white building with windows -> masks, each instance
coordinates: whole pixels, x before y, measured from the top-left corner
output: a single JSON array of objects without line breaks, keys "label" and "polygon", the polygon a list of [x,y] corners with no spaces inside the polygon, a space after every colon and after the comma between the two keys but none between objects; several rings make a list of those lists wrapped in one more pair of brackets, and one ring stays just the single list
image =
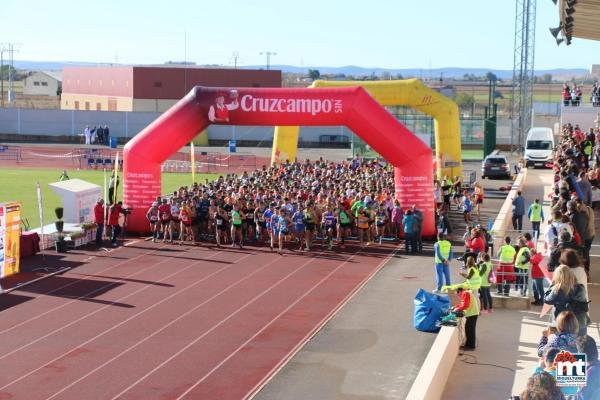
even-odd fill
[{"label": "white building with windows", "polygon": [[24,95],[49,96],[58,96],[62,89],[62,74],[58,71],[35,71],[24,79],[23,92]]}]

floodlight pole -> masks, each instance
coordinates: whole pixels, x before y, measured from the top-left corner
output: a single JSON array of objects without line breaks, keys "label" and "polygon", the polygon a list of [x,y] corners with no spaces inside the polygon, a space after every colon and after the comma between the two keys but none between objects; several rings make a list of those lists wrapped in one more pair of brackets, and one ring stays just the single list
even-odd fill
[{"label": "floodlight pole", "polygon": [[511,137],[510,144],[512,154],[515,150],[521,151],[525,134],[532,125],[533,111],[533,90],[535,46],[536,0],[515,0],[515,17],[514,53],[513,64],[512,93],[510,116],[511,120]]}]

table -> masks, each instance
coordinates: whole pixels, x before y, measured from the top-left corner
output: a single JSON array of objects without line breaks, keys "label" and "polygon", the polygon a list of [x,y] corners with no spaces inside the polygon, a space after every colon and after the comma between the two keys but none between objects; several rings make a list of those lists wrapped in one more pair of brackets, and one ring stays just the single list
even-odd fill
[{"label": "table", "polygon": [[20,256],[25,257],[34,255],[40,251],[40,247],[39,245],[40,239],[39,235],[35,232],[22,232],[20,238]]}]

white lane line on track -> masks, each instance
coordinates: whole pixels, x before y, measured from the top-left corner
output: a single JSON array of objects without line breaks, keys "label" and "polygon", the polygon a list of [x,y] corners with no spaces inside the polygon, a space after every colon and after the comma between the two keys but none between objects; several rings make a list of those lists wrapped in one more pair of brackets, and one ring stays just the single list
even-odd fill
[{"label": "white lane line on track", "polygon": [[289,305],[254,334],[215,366],[182,394],[178,396],[176,400],[182,399],[207,378],[211,375],[225,363],[234,356],[249,343],[287,312],[311,293],[332,276],[336,272],[346,264],[353,258],[360,253],[363,248],[361,248],[356,252],[347,260],[339,264],[339,265],[296,300]]},{"label": "white lane line on track", "polygon": [[[7,353],[0,355],[0,360],[5,358],[38,342],[79,322],[94,315],[99,312],[148,288],[152,286],[148,284],[139,289],[113,301],[91,312],[84,315],[77,319],[70,322],[69,323],[43,335],[28,343],[20,346]],[[175,272],[157,281],[156,283],[160,283],[168,279],[173,276],[185,271],[202,262],[207,260],[206,258],[193,263],[192,263],[186,267]],[[139,271],[141,272],[147,272],[164,263],[173,261],[169,259],[165,260],[145,269]],[[221,253],[222,252],[217,252],[207,258],[209,259]]]},{"label": "white lane line on track", "polygon": [[[112,400],[118,399],[120,397],[139,383],[171,361],[193,345],[243,310],[286,280],[297,272],[316,259],[316,257],[309,260],[295,269],[268,288],[264,290],[238,309],[203,333],[198,337],[168,358],[137,380],[111,399]],[[360,252],[362,249],[361,247],[353,256],[346,260],[342,265],[349,261],[352,257]]]},{"label": "white lane line on track", "polygon": [[286,356],[265,375],[243,398],[245,400],[250,400],[275,376],[304,346],[308,342],[320,331],[322,327],[326,325],[337,313],[341,309],[371,280],[371,278],[383,268],[387,262],[391,260],[401,248],[398,245],[385,259],[381,261],[377,267],[352,291],[334,308],[309,332],[305,336],[293,349],[288,352]]},{"label": "white lane line on track", "polygon": [[[120,278],[113,278],[116,279],[120,279],[118,281],[109,283],[77,297],[70,301],[45,311],[44,312],[12,326],[0,331],[0,335],[11,331],[17,328],[35,320],[43,316],[60,309],[76,301],[94,294],[95,293],[106,289],[126,279],[143,272],[143,270],[137,270],[133,273]],[[43,293],[38,296],[33,297],[33,299],[38,298],[44,295],[48,295],[54,293],[59,290],[83,281],[90,280],[96,277],[93,275],[88,276],[88,277],[77,279],[73,282],[66,284],[47,293]],[[135,257],[126,261],[120,262],[113,266],[102,270],[95,273],[95,275],[101,274],[115,267],[149,254],[157,251],[167,246],[163,246],[163,247]],[[169,261],[169,258],[154,265],[156,265]],[[154,267],[152,266],[148,268]]]},{"label": "white lane line on track", "polygon": [[215,275],[231,267],[240,261],[252,255],[252,253],[250,253],[230,264],[223,267],[186,287],[185,287],[147,308],[131,316],[126,319],[80,344],[74,347],[37,368],[25,374],[1,387],[0,386],[0,391],[16,383],[62,358],[66,357],[68,354],[77,349],[88,344],[130,321],[140,315],[154,308],[177,295],[185,291]]},{"label": "white lane line on track", "polygon": [[[243,278],[231,284],[206,300],[186,312],[136,343],[132,345],[118,354],[74,381],[46,399],[49,400],[53,398],[86,378],[102,368],[140,345],[176,322],[190,314],[197,309],[213,300],[215,298],[226,292],[233,287],[244,281],[277,261],[280,261],[279,256]],[[236,263],[248,257],[253,254],[249,254],[236,261]],[[198,283],[195,283],[184,290],[196,285]],[[157,305],[168,299],[168,298],[156,304]],[[107,331],[107,332],[113,330],[116,326]],[[174,293],[171,297],[179,293]],[[153,306],[148,309],[154,308]],[[70,351],[76,350],[75,348]],[[1,391],[4,388],[0,388]],[[130,319],[134,317],[133,315]]]}]

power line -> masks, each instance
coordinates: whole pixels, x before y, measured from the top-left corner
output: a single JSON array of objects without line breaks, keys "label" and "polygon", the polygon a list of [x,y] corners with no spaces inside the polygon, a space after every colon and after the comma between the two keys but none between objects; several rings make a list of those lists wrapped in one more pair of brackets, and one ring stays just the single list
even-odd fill
[{"label": "power line", "polygon": [[276,52],[268,51],[263,51],[265,52],[260,52],[260,55],[265,55],[266,57],[266,69],[269,70],[270,68],[270,62],[271,56],[274,56],[278,54]]},{"label": "power line", "polygon": [[6,42],[4,43],[0,43],[0,93],[1,101],[0,106],[4,108],[4,76],[3,72],[4,68],[4,53],[6,52],[8,55],[8,84],[9,84],[8,91],[8,99],[9,103],[12,102],[13,95],[13,91],[14,65],[14,53],[19,51],[19,49],[22,45],[21,43],[11,42]]}]

